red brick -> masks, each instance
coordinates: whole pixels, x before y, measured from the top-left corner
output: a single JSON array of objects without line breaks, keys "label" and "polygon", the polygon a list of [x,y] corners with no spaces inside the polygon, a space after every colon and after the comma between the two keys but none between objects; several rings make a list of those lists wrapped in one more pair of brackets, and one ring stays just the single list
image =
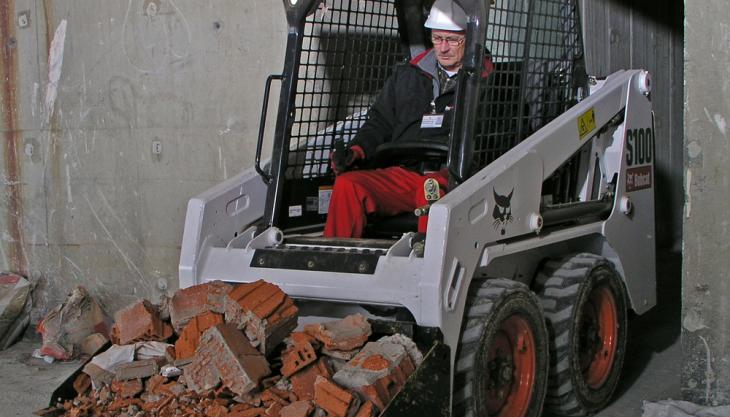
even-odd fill
[{"label": "red brick", "polygon": [[283,407],[283,405],[279,403],[276,402],[272,404],[267,408],[265,413],[266,417],[280,417],[280,412]]},{"label": "red brick", "polygon": [[286,391],[277,389],[273,387],[271,387],[262,392],[261,399],[267,406],[275,402],[283,405],[287,405],[291,402],[288,399],[288,392]]},{"label": "red brick", "polygon": [[314,408],[313,404],[309,401],[296,401],[287,406],[283,407],[280,413],[280,417],[308,417],[312,412]]},{"label": "red brick", "polygon": [[352,359],[356,356],[360,349],[355,349],[350,351],[334,350],[327,349],[323,347],[320,351],[322,355],[328,356],[335,359],[339,359],[344,361],[348,361]]},{"label": "red brick", "polygon": [[155,394],[162,394],[159,390],[162,385],[167,382],[167,378],[161,375],[155,375],[146,380],[145,385],[145,389],[148,393]]},{"label": "red brick", "polygon": [[366,401],[360,408],[357,413],[354,417],[372,417],[374,416],[376,411],[373,403],[369,401]]},{"label": "red brick", "polygon": [[201,336],[207,329],[216,325],[224,322],[222,315],[208,311],[195,317],[186,324],[182,330],[178,339],[175,344],[175,356],[177,360],[190,358],[194,355]]},{"label": "red brick", "polygon": [[282,354],[282,359],[283,365],[281,369],[281,374],[286,377],[289,377],[301,369],[314,362],[318,358],[312,345],[308,342],[302,342],[304,343],[295,344],[286,349]]},{"label": "red brick", "polygon": [[156,359],[147,359],[143,360],[135,361],[119,365],[115,370],[116,379],[121,380],[126,380],[149,377],[158,373],[160,368]]},{"label": "red brick", "polygon": [[127,408],[132,405],[142,408],[143,404],[142,400],[134,398],[124,398],[122,399],[117,399],[111,402],[107,407],[107,411],[117,411],[122,409]]},{"label": "red brick", "polygon": [[307,367],[291,376],[292,389],[300,400],[314,400],[314,387],[317,377],[332,378],[332,372],[325,358],[321,358],[315,363]]},{"label": "red brick", "polygon": [[93,333],[85,338],[81,343],[81,352],[87,355],[93,355],[106,344],[109,340],[104,334],[100,333]]},{"label": "red brick", "polygon": [[242,411],[238,411],[234,412],[228,414],[228,417],[266,417],[266,408],[260,407],[258,408],[254,408]]},{"label": "red brick", "polygon": [[116,393],[123,398],[132,398],[142,392],[144,387],[141,379],[133,379],[135,380],[123,381],[117,381],[112,382],[111,388],[112,392]]},{"label": "red brick", "polygon": [[224,406],[220,404],[212,404],[205,408],[205,417],[228,417],[228,409]]},{"label": "red brick", "polygon": [[166,395],[177,396],[181,394],[186,391],[185,386],[180,383],[176,381],[171,381],[165,384],[164,384],[158,388],[158,391]]},{"label": "red brick", "polygon": [[333,379],[340,385],[358,392],[364,398],[370,401],[377,407],[382,410],[405,383],[407,379],[415,370],[413,362],[405,347],[401,344],[382,341],[368,343],[355,358],[348,362],[344,368],[335,373]]},{"label": "red brick", "polygon": [[232,286],[221,281],[213,281],[208,283],[198,285],[178,290],[174,295],[169,304],[169,309],[170,319],[174,328],[178,332],[194,317],[206,312],[210,311],[223,314],[225,295],[231,290]]},{"label": "red brick", "polygon": [[188,387],[199,393],[215,388],[220,382],[231,391],[239,395],[245,394],[257,387],[262,378],[271,373],[268,364],[264,356],[253,347],[240,330],[233,324],[220,324],[205,331],[201,338],[196,354],[191,364],[185,368],[185,376]]},{"label": "red brick", "polygon": [[82,395],[88,391],[91,386],[91,378],[86,374],[82,372],[78,374],[73,383],[73,387],[77,394],[78,395]]},{"label": "red brick", "polygon": [[318,324],[310,324],[305,326],[304,330],[308,334],[323,342],[326,349],[345,351],[350,351],[364,345],[372,333],[371,327],[366,318],[360,314],[357,314],[348,316],[341,320]]},{"label": "red brick", "polygon": [[251,283],[241,284],[232,289],[227,295],[225,307],[225,322],[234,323],[245,331],[246,335],[261,352],[267,355],[296,327],[298,311],[292,300],[275,285],[261,280]]},{"label": "red brick", "polygon": [[352,408],[356,409],[359,405],[359,399],[347,390],[341,388],[331,381],[323,377],[317,377],[314,387],[315,389],[315,396],[314,401],[316,405],[323,409],[333,417],[344,417],[348,416]]},{"label": "red brick", "polygon": [[83,368],[82,371],[90,376],[93,386],[97,388],[102,386],[105,384],[110,384],[114,377],[114,373],[105,370],[92,362],[88,362]]},{"label": "red brick", "polygon": [[291,332],[287,340],[290,345],[298,344],[309,343],[315,348],[319,346],[320,342],[305,332],[295,331],[297,332]]},{"label": "red brick", "polygon": [[239,403],[232,405],[230,408],[230,412],[234,412],[245,411],[256,407],[253,406],[247,403]]},{"label": "red brick", "polygon": [[141,341],[163,341],[171,337],[173,333],[172,328],[161,320],[155,307],[147,301],[144,300],[119,311],[115,314],[115,323],[112,330],[112,338],[117,344],[124,345]]}]

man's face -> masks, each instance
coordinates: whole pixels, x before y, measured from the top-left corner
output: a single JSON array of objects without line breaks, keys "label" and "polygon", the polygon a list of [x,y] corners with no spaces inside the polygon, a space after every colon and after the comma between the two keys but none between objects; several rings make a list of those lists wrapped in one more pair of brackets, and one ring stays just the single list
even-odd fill
[{"label": "man's face", "polygon": [[459,32],[440,30],[432,30],[432,40],[437,59],[443,68],[449,71],[457,71],[462,65],[462,60],[464,55],[465,45],[465,32]]}]

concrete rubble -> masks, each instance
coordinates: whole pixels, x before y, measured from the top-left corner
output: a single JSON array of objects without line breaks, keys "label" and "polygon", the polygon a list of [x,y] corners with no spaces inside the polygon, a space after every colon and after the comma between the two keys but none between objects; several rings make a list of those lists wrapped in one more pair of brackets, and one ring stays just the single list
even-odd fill
[{"label": "concrete rubble", "polygon": [[88,336],[98,333],[105,337],[110,333],[110,321],[99,304],[88,292],[84,287],[78,287],[71,292],[66,300],[48,313],[37,326],[37,330],[42,336],[41,354],[57,359],[66,360],[75,357],[79,352],[83,343]]},{"label": "concrete rubble", "polygon": [[[117,312],[111,338],[116,344],[93,357],[73,383],[77,397],[35,413],[42,416],[161,416],[266,417],[374,417],[382,411],[403,386],[422,360],[422,354],[411,339],[402,335],[391,335],[372,342],[372,327],[364,316],[357,314],[338,320],[304,326],[297,332],[298,310],[293,301],[275,285],[262,281],[235,285],[220,282],[211,282],[180,290],[163,305],[155,305],[145,300]],[[96,346],[105,339],[95,337],[91,345]]]}]

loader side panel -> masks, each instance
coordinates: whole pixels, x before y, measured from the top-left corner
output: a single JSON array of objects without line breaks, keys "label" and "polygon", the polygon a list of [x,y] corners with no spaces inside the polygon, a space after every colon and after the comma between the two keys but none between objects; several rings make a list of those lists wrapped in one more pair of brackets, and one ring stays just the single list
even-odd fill
[{"label": "loader side panel", "polygon": [[183,288],[200,283],[197,269],[206,249],[215,246],[225,246],[248,226],[263,216],[266,192],[266,185],[263,180],[254,169],[250,168],[191,199],[188,204],[184,229],[179,266],[179,286]]}]

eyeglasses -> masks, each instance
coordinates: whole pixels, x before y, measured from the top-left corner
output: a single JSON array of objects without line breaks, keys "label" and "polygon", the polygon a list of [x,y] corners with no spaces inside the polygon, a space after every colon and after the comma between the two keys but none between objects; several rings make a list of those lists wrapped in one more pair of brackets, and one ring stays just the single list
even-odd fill
[{"label": "eyeglasses", "polygon": [[461,45],[465,41],[465,37],[462,36],[458,37],[443,37],[436,35],[432,35],[431,38],[433,44],[438,45],[443,42],[447,42],[450,46],[455,47]]}]

